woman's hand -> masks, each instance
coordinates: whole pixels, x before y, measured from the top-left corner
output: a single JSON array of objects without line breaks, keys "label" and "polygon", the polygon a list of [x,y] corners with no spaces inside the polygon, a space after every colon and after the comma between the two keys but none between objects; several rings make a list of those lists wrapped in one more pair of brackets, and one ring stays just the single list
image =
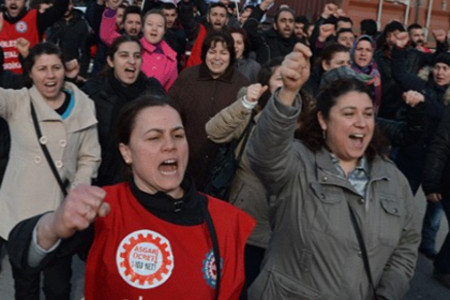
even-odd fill
[{"label": "woman's hand", "polygon": [[109,213],[110,209],[109,204],[102,202],[106,195],[105,191],[98,187],[81,184],[71,190],[63,202],[55,212],[44,215],[39,222],[37,230],[37,238],[39,246],[45,249],[49,249],[60,239],[71,237],[76,231],[80,231],[89,227],[94,221],[97,216],[104,217]]},{"label": "woman's hand", "polygon": [[424,95],[416,91],[410,90],[408,91],[403,93],[402,96],[403,99],[405,103],[411,107],[415,107],[418,104],[425,101],[425,99]]},{"label": "woman's hand", "polygon": [[22,57],[25,58],[28,56],[30,47],[30,42],[26,39],[22,37],[21,37],[16,40],[16,48]]},{"label": "woman's hand", "polygon": [[286,105],[292,105],[293,102],[297,94],[305,82],[308,80],[310,72],[310,58],[312,54],[311,50],[305,45],[301,43],[297,43],[294,48],[292,52],[285,57],[282,64],[280,68],[280,72],[283,82],[283,86],[281,89],[279,96],[279,100]]},{"label": "woman's hand", "polygon": [[442,200],[442,195],[439,193],[429,193],[431,194],[427,194],[426,197],[428,201],[437,203],[438,202]]},{"label": "woman's hand", "polygon": [[437,30],[432,30],[432,33],[436,41],[440,43],[445,43],[447,38],[447,34],[446,34],[445,30],[441,29],[435,29]]},{"label": "woman's hand", "polygon": [[268,88],[268,86],[263,86],[259,83],[256,83],[249,86],[248,85],[246,97],[248,101],[253,102],[257,102],[264,92],[266,92]]},{"label": "woman's hand", "polygon": [[331,24],[321,24],[319,28],[319,35],[318,40],[321,42],[325,42],[329,36],[333,35],[335,31],[335,25]]},{"label": "woman's hand", "polygon": [[393,41],[395,45],[396,46],[400,48],[404,48],[408,43],[409,41],[409,37],[407,32],[400,32],[393,35]]},{"label": "woman's hand", "polygon": [[263,11],[265,11],[276,1],[274,0],[266,0],[262,1],[260,5],[260,9]]},{"label": "woman's hand", "polygon": [[339,9],[337,5],[333,3],[329,3],[324,6],[323,11],[321,15],[321,16],[323,19],[327,19],[331,16],[336,14],[338,10]]},{"label": "woman's hand", "polygon": [[65,62],[65,76],[72,79],[77,77],[80,71],[80,67],[78,62],[77,59],[72,59],[72,60]]},{"label": "woman's hand", "polygon": [[311,50],[305,45],[301,43],[297,43],[294,48],[292,52],[287,55],[284,59],[282,63],[280,71],[283,81],[285,88],[291,90],[300,90],[304,83],[308,80],[310,72],[310,63],[309,59],[312,55]]}]

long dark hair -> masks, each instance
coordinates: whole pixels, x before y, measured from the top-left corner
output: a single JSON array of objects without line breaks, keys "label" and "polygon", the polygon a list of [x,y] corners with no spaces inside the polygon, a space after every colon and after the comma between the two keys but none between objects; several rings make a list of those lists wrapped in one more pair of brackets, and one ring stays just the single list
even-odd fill
[{"label": "long dark hair", "polygon": [[[130,36],[125,34],[120,36],[116,38],[110,46],[107,51],[107,58],[108,58],[112,61],[114,60],[114,56],[115,54],[118,50],[121,44],[125,43],[126,42],[133,42],[137,44],[138,45],[141,52],[142,54],[142,46],[138,38],[134,36]],[[100,74],[101,77],[105,77],[110,69],[113,69],[106,63],[104,68],[103,69]]]},{"label": "long dark hair", "polygon": [[[319,93],[316,98],[316,105],[308,115],[306,115],[301,127],[296,133],[296,137],[302,140],[303,142],[311,151],[316,152],[327,146],[323,137],[322,129],[319,123],[317,115],[320,111],[326,120],[329,118],[331,108],[337,103],[338,98],[350,92],[366,93],[372,100],[370,91],[365,83],[356,79],[339,79],[324,87]],[[377,154],[386,157],[388,153],[388,147],[385,139],[376,127],[375,128],[372,139],[370,142],[365,154],[369,160],[372,160]]]}]

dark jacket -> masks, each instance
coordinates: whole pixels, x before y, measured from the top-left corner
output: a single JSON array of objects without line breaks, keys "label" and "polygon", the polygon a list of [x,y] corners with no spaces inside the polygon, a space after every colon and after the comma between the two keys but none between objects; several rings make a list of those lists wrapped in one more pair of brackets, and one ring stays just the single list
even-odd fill
[{"label": "dark jacket", "polygon": [[253,10],[248,20],[244,23],[243,27],[246,31],[248,35],[250,46],[250,51],[254,51],[256,54],[256,59],[261,65],[276,57],[283,57],[292,51],[296,43],[300,41],[298,37],[293,33],[290,38],[285,38],[282,36],[272,28],[261,33],[258,28],[265,11],[262,11],[258,5]]},{"label": "dark jacket", "polygon": [[440,193],[443,195],[443,199],[450,199],[450,159],[449,161],[450,153],[450,107],[447,106],[433,140],[429,146],[425,162],[425,169],[424,167],[422,186],[425,194],[436,193]]},{"label": "dark jacket", "polygon": [[100,28],[102,17],[103,12],[106,6],[97,4],[97,1],[91,1],[87,4],[87,8],[85,13],[85,17],[92,29],[95,35],[95,39],[97,44],[97,49],[96,54],[94,59],[94,63],[91,76],[93,76],[100,73],[106,63],[106,58],[107,46],[101,41],[100,36]]},{"label": "dark jacket", "polygon": [[425,114],[428,128],[423,138],[418,140],[414,144],[400,148],[395,159],[396,164],[409,180],[412,185],[413,191],[417,188],[421,180],[425,159],[428,149],[427,149],[437,129],[445,107],[444,98],[448,86],[437,86],[431,77],[427,82],[413,73],[407,71],[407,50],[395,48],[392,51],[391,71],[393,77],[403,91],[413,90],[422,93],[425,97]]},{"label": "dark jacket", "polygon": [[191,48],[199,33],[201,23],[199,19],[195,18],[193,11],[195,5],[202,16],[206,15],[207,9],[207,3],[201,0],[188,1],[190,2],[181,1],[179,4],[178,18],[185,32],[186,36],[189,41],[188,49]]},{"label": "dark jacket", "polygon": [[426,132],[427,124],[425,109],[426,106],[423,102],[414,107],[409,106],[406,108],[405,121],[400,121],[376,117],[376,125],[388,140],[392,146],[405,146],[413,144],[422,139]]},{"label": "dark jacket", "polygon": [[[379,116],[391,119],[402,119],[404,104],[401,98],[401,94],[405,89],[394,77],[391,66],[400,64],[395,57],[391,59],[389,51],[385,48],[381,48],[376,51],[374,55],[381,77],[382,87],[382,98],[381,105],[378,112]],[[423,66],[433,64],[433,61],[436,54],[426,54],[412,48],[405,49],[404,60],[400,63],[403,65],[402,69],[396,70],[408,74],[416,75]],[[448,45],[444,44],[438,43],[436,53],[446,51]]]},{"label": "dark jacket", "polygon": [[[97,77],[89,80],[81,89],[94,101],[98,123],[99,140],[102,151],[102,160],[98,172],[96,184],[100,186],[115,184],[123,180],[121,172],[121,157],[119,153],[115,137],[115,123],[120,110],[128,101],[117,94],[113,87],[113,83],[106,77]],[[157,94],[165,94],[164,90],[158,81],[153,78],[147,78],[141,72],[140,76],[145,78],[146,83],[144,88],[142,88],[142,94],[147,91]]]},{"label": "dark jacket", "polygon": [[179,70],[183,69],[183,64],[185,55],[186,45],[186,35],[183,29],[181,28],[171,28],[166,31],[166,32],[164,36],[164,39],[167,43],[173,50],[177,52],[178,71]]},{"label": "dark jacket", "polygon": [[64,17],[47,30],[46,35],[47,40],[57,44],[61,49],[63,53],[65,62],[73,59],[77,59],[80,65],[80,75],[85,77],[88,69],[90,59],[89,46],[90,29],[87,22],[84,18],[82,12],[74,8],[72,11],[73,16],[67,22]]},{"label": "dark jacket", "polygon": [[183,118],[184,116],[186,133],[190,149],[190,153],[188,171],[194,178],[197,187],[201,190],[203,189],[208,166],[213,159],[219,146],[208,140],[205,130],[205,125],[207,121],[221,110],[235,101],[238,92],[241,87],[249,85],[249,80],[232,66],[229,67],[225,74],[216,79],[212,78],[205,64],[196,66],[185,69],[181,72],[169,92],[170,97],[179,104]]}]

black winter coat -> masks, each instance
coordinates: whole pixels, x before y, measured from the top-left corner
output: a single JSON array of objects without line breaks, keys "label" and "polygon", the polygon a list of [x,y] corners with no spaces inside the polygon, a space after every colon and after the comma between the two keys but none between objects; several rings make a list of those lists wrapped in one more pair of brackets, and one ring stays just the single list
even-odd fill
[{"label": "black winter coat", "polygon": [[259,6],[256,6],[253,10],[248,20],[244,23],[243,27],[247,32],[250,45],[250,50],[256,52],[256,60],[262,65],[276,57],[284,57],[292,51],[296,43],[301,40],[293,33],[290,38],[285,38],[282,36],[272,28],[261,33],[258,29],[262,18],[265,13],[266,12],[261,10]]},{"label": "black winter coat", "polygon": [[[388,56],[386,48],[376,50],[374,57],[381,76],[382,88],[382,102],[378,113],[380,117],[391,119],[402,119],[402,115],[405,105],[400,97],[405,88],[394,77],[393,71],[403,72],[404,74],[408,74],[414,75],[418,73],[419,69],[426,65],[431,65],[436,54],[427,54],[421,52],[412,48],[407,48],[402,56],[403,57],[402,62],[398,61],[398,56],[392,53],[392,58]],[[446,51],[448,45],[438,43],[438,45],[436,53]],[[401,70],[393,68],[394,64],[396,67],[402,64]]]},{"label": "black winter coat", "polygon": [[73,59],[77,59],[80,65],[80,75],[86,78],[90,57],[89,46],[90,34],[90,28],[87,22],[84,18],[82,12],[76,9],[72,10],[73,17],[68,21],[62,18],[46,31],[46,36],[47,40],[57,44],[61,49],[63,53],[65,62]]},{"label": "black winter coat", "polygon": [[[94,101],[98,123],[99,140],[102,152],[101,157],[102,161],[98,171],[98,176],[95,184],[101,186],[114,184],[123,181],[123,177],[121,171],[122,166],[121,157],[117,145],[115,135],[115,124],[120,110],[127,102],[127,100],[119,96],[115,91],[109,79],[107,75],[104,77],[97,77],[89,80],[81,89]],[[164,95],[165,91],[159,82],[154,78],[148,78],[141,73],[141,79],[146,81],[145,88],[142,89],[142,95],[145,92],[155,94]]]},{"label": "black winter coat", "polygon": [[400,170],[403,172],[410,182],[414,191],[419,185],[421,181],[424,166],[429,144],[433,138],[438,126],[445,108],[444,97],[448,86],[437,86],[431,77],[427,82],[413,73],[405,71],[407,62],[407,51],[395,47],[392,51],[392,75],[395,80],[403,91],[413,90],[422,93],[425,97],[425,114],[428,128],[426,133],[423,137],[413,144],[409,146],[399,148],[395,161]]},{"label": "black winter coat", "polygon": [[444,199],[450,199],[450,159],[449,161],[450,153],[450,107],[447,107],[438,128],[433,140],[429,147],[425,162],[425,166],[422,179],[422,186],[425,194],[436,193],[441,193]]}]

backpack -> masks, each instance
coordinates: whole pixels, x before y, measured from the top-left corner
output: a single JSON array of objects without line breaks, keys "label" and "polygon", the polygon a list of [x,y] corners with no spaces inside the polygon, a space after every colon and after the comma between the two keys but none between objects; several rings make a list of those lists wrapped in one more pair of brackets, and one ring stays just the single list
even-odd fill
[{"label": "backpack", "polygon": [[[208,169],[206,184],[204,190],[205,193],[219,199],[228,201],[231,184],[234,178],[240,162],[248,139],[252,128],[254,124],[254,111],[253,111],[249,122],[239,138],[235,139],[228,143],[221,144],[217,153],[214,159],[211,163]],[[237,157],[235,154],[236,148],[243,139],[243,142]]]}]

